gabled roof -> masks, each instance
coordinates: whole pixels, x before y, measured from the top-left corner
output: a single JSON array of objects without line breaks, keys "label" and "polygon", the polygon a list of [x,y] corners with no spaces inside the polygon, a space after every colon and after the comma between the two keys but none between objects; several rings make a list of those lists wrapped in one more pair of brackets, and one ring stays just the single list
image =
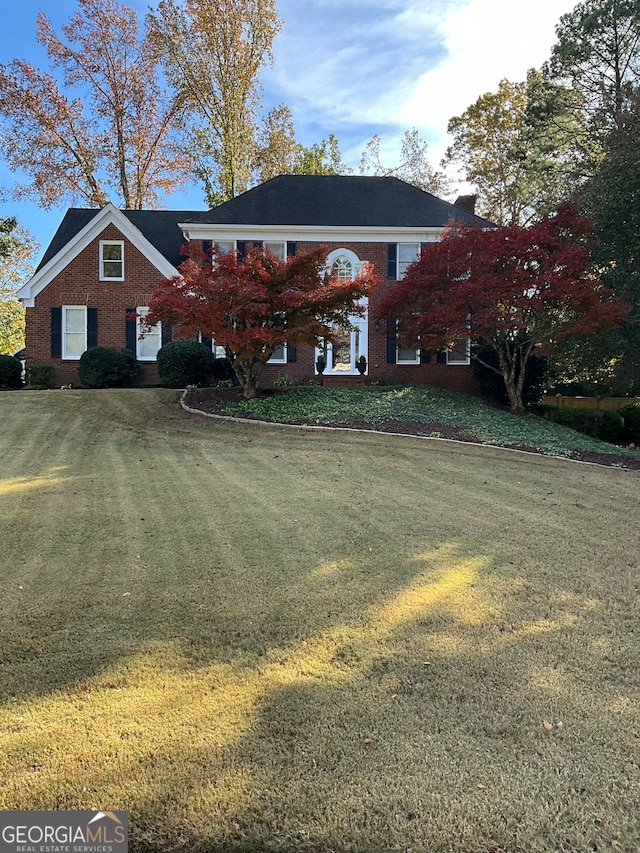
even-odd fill
[{"label": "gabled roof", "polygon": [[[35,298],[79,253],[101,234],[108,225],[114,224],[125,237],[145,255],[163,277],[171,277],[177,274],[177,267],[181,260],[179,247],[184,244],[184,238],[176,223],[182,212],[150,211],[120,211],[113,204],[109,203],[100,210],[70,209],[64,218],[34,275],[15,295],[27,306],[32,306]],[[144,234],[138,225],[146,229]]]},{"label": "gabled roof", "polygon": [[208,224],[327,227],[418,228],[443,228],[452,220],[486,227],[492,225],[488,221],[394,177],[305,175],[283,175],[274,178],[213,209],[193,216],[184,222]]},{"label": "gabled roof", "polygon": [[299,230],[305,240],[314,229],[324,240],[332,228],[341,235],[347,232],[369,241],[384,239],[386,230],[391,241],[403,231],[413,239],[420,230],[422,240],[430,230],[435,239],[451,220],[491,228],[493,223],[393,177],[311,175],[283,175],[272,179],[209,211],[119,210],[110,203],[100,210],[75,208],[68,209],[33,277],[15,294],[27,305],[33,305],[33,300],[56,275],[110,224],[114,224],[156,267],[163,277],[173,277],[183,259],[181,248],[189,237],[210,239],[209,231],[227,234],[235,227],[239,233],[254,231],[256,237],[270,229]]},{"label": "gabled roof", "polygon": [[[184,259],[179,252],[185,242],[184,236],[177,224],[201,212],[191,211],[143,210],[121,210],[120,213],[139,230],[146,240],[176,268]],[[38,266],[38,270],[46,265],[56,254],[69,244],[73,237],[92,221],[101,211],[97,209],[70,208],[66,213],[43,257]]]}]

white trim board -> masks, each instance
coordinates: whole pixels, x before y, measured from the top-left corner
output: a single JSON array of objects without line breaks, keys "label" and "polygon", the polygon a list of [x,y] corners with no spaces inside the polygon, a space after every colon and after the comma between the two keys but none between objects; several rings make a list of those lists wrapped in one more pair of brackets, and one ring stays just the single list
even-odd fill
[{"label": "white trim board", "polygon": [[128,241],[138,249],[157,269],[164,278],[171,278],[179,274],[178,270],[147,240],[139,229],[119,210],[111,202],[96,212],[96,214],[47,264],[37,271],[31,279],[16,292],[15,297],[23,302],[26,307],[33,307],[35,299],[54,278],[62,272],[75,257],[92,243],[104,230],[109,225],[114,225]]}]

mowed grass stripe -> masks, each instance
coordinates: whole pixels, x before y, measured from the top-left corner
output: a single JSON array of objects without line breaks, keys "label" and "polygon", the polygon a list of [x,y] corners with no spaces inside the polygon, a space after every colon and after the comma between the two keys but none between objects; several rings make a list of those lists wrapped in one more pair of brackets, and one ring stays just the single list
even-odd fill
[{"label": "mowed grass stripe", "polygon": [[0,808],[128,808],[133,851],[430,849],[437,851],[638,849],[638,750],[638,474],[480,448],[376,435],[295,431],[193,418],[180,412],[174,391],[129,391],[0,394],[0,512],[3,522],[2,610],[0,620]]}]

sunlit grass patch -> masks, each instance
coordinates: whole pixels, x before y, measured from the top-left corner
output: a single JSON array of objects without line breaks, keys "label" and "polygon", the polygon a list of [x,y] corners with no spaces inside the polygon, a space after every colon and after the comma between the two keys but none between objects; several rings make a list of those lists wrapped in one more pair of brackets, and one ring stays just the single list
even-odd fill
[{"label": "sunlit grass patch", "polygon": [[561,461],[507,454],[490,448],[409,442],[372,434],[303,433],[193,418],[181,412],[171,391],[74,392],[0,396],[0,469],[5,482],[37,484],[0,495],[5,565],[0,584],[0,809],[123,808],[130,812],[131,851],[390,850],[476,851],[634,849],[637,839],[638,625],[638,474],[579,467]]}]

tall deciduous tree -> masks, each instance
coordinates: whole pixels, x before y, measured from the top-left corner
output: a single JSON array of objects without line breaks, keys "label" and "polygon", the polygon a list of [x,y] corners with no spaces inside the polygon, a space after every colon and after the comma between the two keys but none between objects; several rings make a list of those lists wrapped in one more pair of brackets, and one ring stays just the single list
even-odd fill
[{"label": "tall deciduous tree", "polygon": [[271,110],[265,117],[257,134],[254,169],[255,175],[260,183],[282,174],[293,174],[300,157],[301,145],[296,141],[294,124],[289,108],[283,103]]},{"label": "tall deciduous tree", "polygon": [[154,207],[160,203],[163,195],[184,184],[190,163],[179,148],[175,132],[184,106],[177,100],[169,101],[159,86],[156,57],[147,38],[140,34],[135,10],[109,0],[78,0],[79,9],[57,35],[44,12],[37,17],[37,41],[45,47],[52,67],[46,72],[18,59],[0,67],[0,148],[11,170],[26,173],[30,182],[16,188],[16,194],[36,198],[46,209],[64,200],[102,206],[111,197],[126,208]]},{"label": "tall deciduous tree", "polygon": [[593,237],[591,223],[578,217],[574,206],[565,205],[557,213],[530,227],[512,226],[486,230],[470,227],[455,226],[441,242],[428,244],[419,259],[410,266],[404,279],[385,295],[379,307],[379,315],[399,319],[402,339],[410,346],[418,345],[426,349],[458,346],[468,338],[489,344],[497,353],[499,368],[483,360],[486,367],[502,376],[512,412],[523,412],[522,392],[527,362],[537,352],[548,352],[564,337],[593,334],[616,324],[624,312],[623,306],[599,281],[593,272],[590,257]]},{"label": "tall deciduous tree", "polygon": [[448,124],[448,131],[453,137],[453,143],[446,152],[446,162],[461,164],[465,180],[475,185],[479,194],[479,213],[498,224],[517,224],[521,222],[526,205],[523,191],[525,180],[525,153],[523,149],[523,139],[527,101],[525,83],[512,83],[504,78],[500,83],[498,92],[484,94],[461,115],[451,118]]},{"label": "tall deciduous tree", "polygon": [[188,104],[197,116],[191,140],[191,150],[196,162],[196,173],[202,181],[208,203],[212,205],[228,200],[248,188],[254,156],[259,102],[259,70],[272,60],[271,45],[281,27],[274,0],[189,0],[183,3],[173,0],[161,0],[156,11],[148,15],[149,28],[168,77],[181,103]]},{"label": "tall deciduous tree", "polygon": [[349,317],[363,312],[359,302],[377,282],[371,267],[365,266],[356,278],[345,282],[326,272],[326,250],[321,248],[300,253],[284,261],[261,249],[250,250],[245,258],[239,259],[235,251],[206,258],[199,247],[191,245],[186,248],[189,256],[180,268],[181,276],[161,282],[151,297],[147,324],[166,320],[190,337],[200,333],[215,340],[217,346],[224,346],[245,396],[254,397],[261,371],[277,346],[286,343],[318,344],[322,339],[331,339],[335,328],[349,326]]},{"label": "tall deciduous tree", "polygon": [[308,147],[300,146],[293,173],[298,174],[343,175],[352,173],[352,169],[343,162],[339,141],[334,134],[329,134],[327,138]]},{"label": "tall deciduous tree", "polygon": [[24,346],[25,312],[23,305],[12,297],[15,291],[29,278],[33,271],[32,258],[39,248],[29,233],[18,225],[15,218],[0,219],[0,353],[11,354]]},{"label": "tall deciduous tree", "polygon": [[567,197],[576,180],[575,156],[570,139],[575,126],[570,110],[573,98],[569,91],[544,79],[541,73],[532,70],[524,83],[513,83],[505,79],[501,81],[497,92],[484,94],[461,115],[449,120],[448,131],[453,137],[453,143],[446,152],[445,163],[460,165],[465,180],[475,185],[479,194],[478,211],[489,220],[503,225],[524,224],[550,212]]},{"label": "tall deciduous tree", "polygon": [[362,154],[360,166],[360,175],[372,174],[376,176],[394,176],[423,190],[438,195],[446,195],[449,190],[449,182],[445,174],[434,169],[429,160],[428,153],[428,144],[420,138],[418,131],[414,129],[404,131],[400,151],[400,161],[398,165],[391,167],[383,163],[380,149],[382,140],[376,133],[366,145],[365,150]]}]

